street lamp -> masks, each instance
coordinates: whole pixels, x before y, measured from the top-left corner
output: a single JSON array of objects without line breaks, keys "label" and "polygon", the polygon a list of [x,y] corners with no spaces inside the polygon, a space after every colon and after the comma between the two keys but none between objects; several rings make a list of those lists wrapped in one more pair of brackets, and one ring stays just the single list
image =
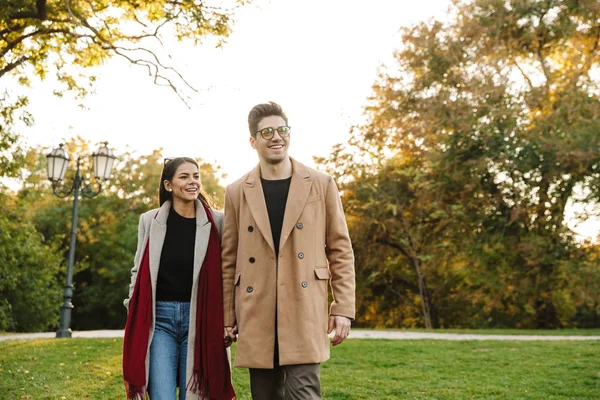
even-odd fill
[{"label": "street lamp", "polygon": [[77,157],[77,170],[72,185],[68,186],[62,184],[69,158],[62,144],[47,155],[48,178],[52,183],[53,192],[57,197],[65,198],[73,193],[74,198],[73,202],[71,235],[68,259],[67,278],[63,296],[64,302],[61,307],[60,326],[56,338],[71,338],[70,324],[72,305],[71,300],[73,293],[72,281],[78,214],[78,200],[80,195],[84,197],[91,198],[99,194],[102,188],[102,181],[109,179],[115,159],[114,153],[107,146],[108,142],[104,142],[98,150],[92,154],[94,175],[98,181],[98,189],[94,191],[89,184],[82,187],[83,181],[80,172],[81,157]]}]

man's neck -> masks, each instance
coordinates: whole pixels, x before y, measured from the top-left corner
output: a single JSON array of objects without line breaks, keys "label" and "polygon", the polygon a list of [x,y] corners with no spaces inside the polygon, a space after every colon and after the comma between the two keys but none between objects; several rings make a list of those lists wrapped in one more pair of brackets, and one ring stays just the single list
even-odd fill
[{"label": "man's neck", "polygon": [[261,174],[261,178],[267,180],[275,180],[286,179],[292,176],[292,165],[291,161],[289,157],[288,157],[279,163],[275,164],[268,163],[261,160],[260,164]]}]

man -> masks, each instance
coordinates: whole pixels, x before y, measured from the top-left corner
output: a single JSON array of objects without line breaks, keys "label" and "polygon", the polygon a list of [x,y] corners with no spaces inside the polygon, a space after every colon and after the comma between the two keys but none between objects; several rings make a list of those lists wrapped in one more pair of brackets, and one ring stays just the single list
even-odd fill
[{"label": "man", "polygon": [[[337,346],[348,336],[355,313],[355,289],[354,256],[337,187],[330,176],[306,166],[288,156],[290,133],[287,117],[280,106],[272,102],[253,107],[248,116],[251,146],[257,151],[259,162],[257,167],[227,187],[225,197],[225,218],[222,239],[222,252],[225,340],[235,340],[238,332],[239,337],[234,366],[250,368],[250,380],[253,399],[321,399],[320,364],[330,357],[328,332],[336,331],[330,343]],[[328,288],[330,282],[333,300],[329,311],[328,306]]]}]

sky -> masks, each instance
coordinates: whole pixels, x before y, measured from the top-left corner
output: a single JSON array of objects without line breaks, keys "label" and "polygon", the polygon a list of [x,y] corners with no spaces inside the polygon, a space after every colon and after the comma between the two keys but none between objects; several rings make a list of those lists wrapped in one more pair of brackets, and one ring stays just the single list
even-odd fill
[{"label": "sky", "polygon": [[449,0],[430,0],[419,2],[380,0],[361,1],[321,0],[256,0],[239,10],[231,35],[223,47],[218,49],[210,41],[203,46],[164,41],[172,56],[172,63],[199,92],[192,98],[190,110],[170,89],[154,85],[143,68],[128,65],[126,60],[115,59],[95,71],[98,76],[95,93],[85,99],[86,110],[79,109],[74,101],[68,98],[58,99],[52,95],[52,81],[36,84],[31,89],[31,108],[36,120],[35,126],[24,130],[29,144],[56,146],[65,138],[77,135],[93,141],[107,141],[117,153],[128,146],[144,155],[162,146],[164,156],[192,156],[218,163],[226,174],[225,184],[237,179],[257,163],[258,159],[248,140],[247,114],[255,104],[270,101],[278,102],[287,113],[292,130],[290,154],[302,162],[313,165],[312,156],[326,156],[332,145],[347,140],[350,126],[359,122],[380,64],[392,62],[393,50],[400,45],[399,27],[436,16],[443,17],[449,4]]},{"label": "sky", "polygon": [[[86,109],[80,109],[70,97],[57,98],[51,93],[55,87],[53,81],[35,82],[29,90],[30,110],[35,117],[35,126],[22,129],[28,145],[56,146],[65,139],[77,135],[94,143],[107,141],[118,157],[119,151],[133,150],[142,155],[163,147],[163,157],[190,156],[220,165],[226,176],[221,182],[227,185],[258,164],[258,159],[248,140],[247,116],[250,109],[259,102],[274,101],[283,106],[292,127],[290,155],[313,167],[313,156],[327,156],[333,145],[348,140],[351,125],[362,122],[363,111],[380,67],[393,64],[393,51],[401,45],[400,28],[433,18],[444,19],[451,0],[424,0],[416,2],[404,0],[254,0],[251,4],[240,8],[230,36],[222,47],[216,49],[214,41],[208,40],[200,46],[164,39],[165,46],[171,56],[168,60],[198,91],[189,102],[190,109],[168,88],[156,86],[143,68],[132,66],[123,59],[115,58],[94,71],[98,78],[94,93],[85,98]],[[596,219],[580,224],[572,223],[572,227],[586,236],[596,237],[600,224]]]}]

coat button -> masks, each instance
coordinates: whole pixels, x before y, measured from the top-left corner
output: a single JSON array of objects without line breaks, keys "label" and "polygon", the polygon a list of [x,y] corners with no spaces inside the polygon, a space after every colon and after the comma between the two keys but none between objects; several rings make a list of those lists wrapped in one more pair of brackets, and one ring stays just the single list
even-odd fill
[{"label": "coat button", "polygon": [[304,280],[301,284],[302,287],[305,288],[308,286],[307,282],[305,281]]},{"label": "coat button", "polygon": [[303,228],[303,224],[300,222],[299,223],[298,222],[296,226],[298,229],[302,229]]},{"label": "coat button", "polygon": [[253,288],[252,286],[248,286],[247,288],[247,292],[249,293],[253,292]]},{"label": "coat button", "polygon": [[248,226],[248,230],[249,232],[253,232],[254,231],[254,227],[252,226]]},{"label": "coat button", "polygon": [[304,253],[300,252],[299,254],[298,252],[298,258],[303,259],[304,257]]},{"label": "coat button", "polygon": [[254,263],[255,262],[255,258],[254,257],[250,257],[249,260],[250,263]]}]

